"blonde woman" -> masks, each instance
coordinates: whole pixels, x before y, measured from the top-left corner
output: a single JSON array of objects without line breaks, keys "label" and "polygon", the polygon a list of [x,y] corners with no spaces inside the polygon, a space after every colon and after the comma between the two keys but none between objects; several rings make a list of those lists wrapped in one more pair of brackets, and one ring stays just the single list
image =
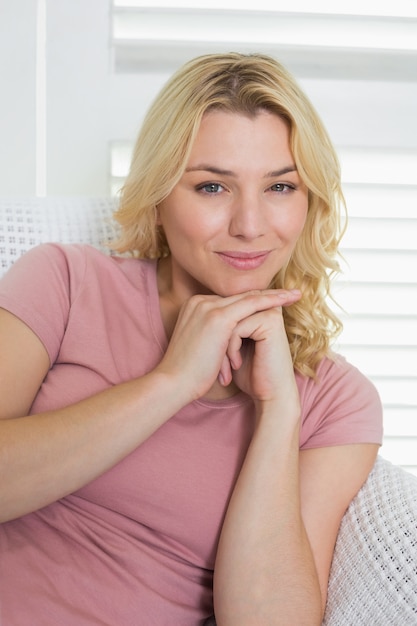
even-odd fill
[{"label": "blonde woman", "polygon": [[218,626],[319,625],[322,619],[333,550],[341,518],[372,467],[381,441],[381,405],[374,387],[358,370],[330,350],[341,324],[327,305],[331,274],[337,271],[337,250],[342,230],[338,216],[343,202],[337,158],[320,120],[296,82],[278,62],[266,56],[231,53],[199,57],[182,67],[157,97],[141,129],[115,218],[121,228],[115,256],[109,257],[87,246],[44,244],[21,258],[0,283],[0,423],[2,484],[0,490],[0,593],[2,626],[26,624],[195,626],[215,617]]}]

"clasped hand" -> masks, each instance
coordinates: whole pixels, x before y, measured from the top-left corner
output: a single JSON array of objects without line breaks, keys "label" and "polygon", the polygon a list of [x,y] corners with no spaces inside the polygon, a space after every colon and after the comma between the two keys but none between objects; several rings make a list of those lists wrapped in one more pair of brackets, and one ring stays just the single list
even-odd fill
[{"label": "clasped hand", "polygon": [[233,382],[256,401],[266,402],[281,397],[285,390],[294,388],[294,372],[282,315],[282,307],[295,303],[301,296],[300,291],[274,290],[263,290],[223,297],[212,295],[194,295],[182,307],[166,353],[157,369],[175,376],[178,384],[189,391],[190,401],[204,396],[218,379],[224,387]]}]

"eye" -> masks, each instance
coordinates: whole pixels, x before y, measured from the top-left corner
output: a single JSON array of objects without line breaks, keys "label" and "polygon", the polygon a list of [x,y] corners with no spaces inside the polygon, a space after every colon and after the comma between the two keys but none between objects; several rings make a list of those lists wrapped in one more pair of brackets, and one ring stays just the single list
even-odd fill
[{"label": "eye", "polygon": [[198,185],[197,190],[207,194],[212,194],[212,195],[220,193],[223,189],[222,185],[221,185],[217,183],[205,183],[199,186]]},{"label": "eye", "polygon": [[285,183],[277,183],[273,185],[272,185],[270,189],[274,192],[276,192],[282,194],[290,193],[295,190],[295,186]]}]

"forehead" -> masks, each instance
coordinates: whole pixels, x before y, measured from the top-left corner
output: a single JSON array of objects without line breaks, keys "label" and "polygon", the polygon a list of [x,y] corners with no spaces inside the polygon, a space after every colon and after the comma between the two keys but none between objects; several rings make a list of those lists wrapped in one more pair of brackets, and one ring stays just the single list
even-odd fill
[{"label": "forehead", "polygon": [[255,113],[236,112],[227,110],[220,108],[212,108],[205,112],[200,123],[199,131],[208,126],[221,125],[234,125],[243,124],[256,126],[261,124],[275,126],[289,130],[289,125],[288,121],[278,114],[266,109],[260,108]]},{"label": "forehead", "polygon": [[275,159],[279,157],[292,160],[290,145],[289,128],[287,122],[277,114],[262,109],[254,116],[214,109],[206,113],[203,117],[192,147],[188,164],[203,157],[217,159],[224,158],[237,163],[248,159],[254,162]]}]

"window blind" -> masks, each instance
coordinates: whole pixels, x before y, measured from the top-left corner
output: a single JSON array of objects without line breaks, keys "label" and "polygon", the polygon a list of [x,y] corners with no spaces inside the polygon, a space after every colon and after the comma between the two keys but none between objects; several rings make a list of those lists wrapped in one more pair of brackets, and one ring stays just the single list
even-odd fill
[{"label": "window blind", "polygon": [[[299,78],[311,79],[385,81],[387,86],[399,81],[417,81],[417,4],[409,1],[385,2],[316,0],[313,8],[309,2],[293,0],[290,12],[277,10],[275,1],[258,0],[255,10],[240,7],[238,2],[169,1],[148,3],[137,0],[114,0],[112,8],[112,40],[114,71],[119,74],[159,72],[163,81],[174,69],[193,56],[213,51],[232,50],[265,52],[279,59]],[[384,408],[384,442],[381,454],[417,475],[417,144],[417,140],[404,145],[382,144],[336,145],[342,166],[342,175],[349,216],[348,229],[342,243],[342,275],[335,281],[334,296],[341,309],[335,309],[345,324],[336,348],[370,378],[379,390]],[[130,141],[121,140],[111,142],[111,192],[116,194],[128,170],[132,146]],[[416,126],[409,131],[417,134]]]}]

